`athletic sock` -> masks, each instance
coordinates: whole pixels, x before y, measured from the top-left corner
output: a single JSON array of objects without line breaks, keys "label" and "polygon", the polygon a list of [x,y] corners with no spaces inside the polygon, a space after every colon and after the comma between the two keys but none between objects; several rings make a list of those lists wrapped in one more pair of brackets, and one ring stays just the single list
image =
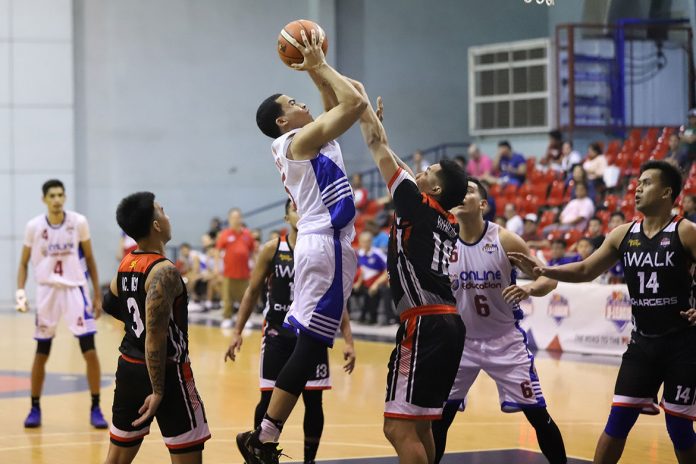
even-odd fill
[{"label": "athletic sock", "polygon": [[95,410],[94,409],[99,407],[100,403],[100,394],[92,394],[91,397],[91,402],[92,400],[91,406],[91,410]]},{"label": "athletic sock", "polygon": [[272,418],[266,413],[261,423],[261,428],[259,436],[259,442],[264,443],[272,442],[274,443],[278,442],[283,426],[283,422]]},{"label": "athletic sock", "polygon": [[40,409],[40,397],[31,397],[31,404],[32,408],[35,408]]}]

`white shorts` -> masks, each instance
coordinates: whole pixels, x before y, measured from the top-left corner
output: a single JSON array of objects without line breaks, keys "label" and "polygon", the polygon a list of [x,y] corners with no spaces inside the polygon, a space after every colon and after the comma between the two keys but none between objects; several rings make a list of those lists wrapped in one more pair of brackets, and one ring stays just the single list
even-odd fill
[{"label": "white shorts", "polygon": [[492,339],[466,339],[458,373],[449,396],[449,402],[460,402],[461,411],[465,407],[468,392],[481,370],[485,372],[496,382],[502,412],[517,412],[525,408],[546,407],[545,401],[534,364],[534,357],[527,347],[527,334],[516,324],[509,332],[500,337]]},{"label": "white shorts", "polygon": [[351,244],[350,235],[340,238],[329,235],[308,234],[298,235],[294,252],[295,266],[294,289],[294,299],[286,317],[286,322],[323,342],[331,347],[340,324],[341,317],[351,292],[357,265],[357,255]]},{"label": "white shorts", "polygon": [[34,339],[39,340],[49,340],[55,336],[56,328],[62,316],[65,319],[71,332],[78,337],[96,333],[96,325],[88,291],[83,287],[64,287],[44,285],[37,285],[36,292],[37,311],[36,315]]}]

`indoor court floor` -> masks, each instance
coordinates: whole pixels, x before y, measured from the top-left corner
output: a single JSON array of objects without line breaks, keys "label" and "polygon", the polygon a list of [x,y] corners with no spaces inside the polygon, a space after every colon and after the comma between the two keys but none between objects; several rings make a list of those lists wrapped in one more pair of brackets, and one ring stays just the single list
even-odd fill
[{"label": "indoor court floor", "polygon": [[[84,364],[77,343],[63,326],[53,344],[42,401],[43,427],[27,431],[21,426],[29,408],[29,373],[35,346],[33,339],[33,315],[16,313],[6,308],[0,311],[0,326],[5,334],[0,340],[0,464],[63,464],[104,462],[109,441],[108,432],[95,430],[88,423],[89,396],[84,378]],[[357,340],[357,364],[351,377],[341,370],[343,341],[338,339],[331,355],[333,387],[324,397],[326,423],[318,457],[319,462],[350,464],[376,463],[389,464],[396,463],[395,453],[382,434],[382,413],[387,361],[392,348],[392,343]],[[204,463],[242,463],[234,442],[235,433],[251,428],[254,408],[258,399],[259,331],[248,331],[237,363],[222,362],[229,338],[216,326],[198,324],[190,326],[190,347],[192,366],[198,389],[205,405],[212,436],[204,450]],[[604,426],[609,409],[619,358],[564,357],[559,360],[543,354],[536,363],[550,412],[560,427],[571,463],[591,462],[596,441]],[[539,453],[534,433],[521,414],[500,413],[495,385],[487,376],[481,375],[474,385],[466,413],[459,414],[450,432],[445,464],[517,464],[546,462]],[[622,462],[647,464],[676,462],[661,416],[642,416],[629,438]],[[98,323],[97,347],[102,367],[102,409],[109,420],[118,348],[123,332],[121,323],[105,315]],[[287,462],[302,461],[302,407],[300,403],[286,426],[281,441]],[[146,439],[135,462],[148,463],[167,463],[170,459],[154,424],[151,433]]]}]

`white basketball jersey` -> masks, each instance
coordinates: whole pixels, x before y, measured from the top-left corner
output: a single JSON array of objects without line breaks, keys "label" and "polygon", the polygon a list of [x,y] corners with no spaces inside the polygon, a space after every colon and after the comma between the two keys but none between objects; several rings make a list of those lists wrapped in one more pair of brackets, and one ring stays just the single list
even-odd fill
[{"label": "white basketball jersey", "polygon": [[70,287],[81,286],[87,284],[85,265],[81,262],[83,255],[80,242],[90,239],[89,227],[86,219],[83,215],[70,211],[65,211],[63,224],[57,225],[51,225],[45,215],[39,215],[28,222],[25,231],[24,245],[31,248],[31,263],[37,284]]},{"label": "white basketball jersey", "polygon": [[284,186],[296,206],[300,218],[297,226],[299,234],[332,234],[337,233],[341,236],[348,234],[352,237],[354,230],[353,225],[356,213],[352,188],[347,177],[339,144],[335,140],[325,144],[314,159],[300,161],[287,159],[287,150],[293,137],[300,129],[295,129],[276,139],[272,145],[272,152]]},{"label": "white basketball jersey", "polygon": [[516,272],[507,257],[499,239],[500,226],[487,220],[485,232],[480,240],[472,244],[464,243],[461,239],[457,239],[456,254],[451,255],[449,269],[452,281],[452,289],[457,302],[457,306],[466,327],[466,337],[473,339],[487,339],[501,336],[509,331],[516,321],[522,319],[523,314],[519,306],[506,303],[501,291],[516,282]]}]

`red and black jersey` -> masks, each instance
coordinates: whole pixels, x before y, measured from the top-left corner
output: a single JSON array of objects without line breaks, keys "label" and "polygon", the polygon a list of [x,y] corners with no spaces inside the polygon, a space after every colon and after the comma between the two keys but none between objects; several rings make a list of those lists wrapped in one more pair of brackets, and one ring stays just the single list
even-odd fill
[{"label": "red and black jersey", "polygon": [[449,259],[458,235],[452,216],[440,206],[436,200],[429,196],[420,192],[413,178],[404,169],[399,169],[388,185],[395,207],[395,219],[391,228],[387,264],[391,289],[398,315],[412,308],[437,305],[456,306],[448,273]]},{"label": "red and black jersey", "polygon": [[[124,257],[119,267],[117,276],[118,306],[119,318],[125,322],[125,334],[119,349],[123,355],[138,360],[145,360],[146,308],[146,298],[145,283],[153,266],[168,259],[157,253],[133,251]],[[188,351],[188,300],[186,288],[182,281],[183,292],[174,299],[172,311],[169,321],[167,340],[167,360],[177,363],[189,362]]]}]

